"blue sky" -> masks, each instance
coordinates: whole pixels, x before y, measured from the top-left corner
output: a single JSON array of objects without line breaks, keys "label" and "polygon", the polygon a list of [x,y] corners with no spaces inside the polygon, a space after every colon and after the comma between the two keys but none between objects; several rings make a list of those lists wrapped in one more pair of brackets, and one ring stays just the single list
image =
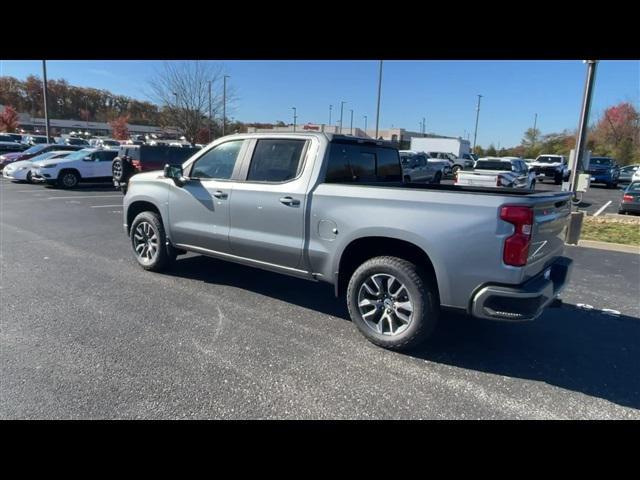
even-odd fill
[{"label": "blue sky", "polygon": [[[462,136],[469,131],[472,140],[475,119],[476,94],[483,94],[478,133],[478,144],[486,146],[490,143],[502,146],[512,146],[519,143],[525,130],[533,125],[534,113],[538,113],[538,126],[545,134],[577,126],[587,66],[580,60],[568,61],[384,61],[380,128],[400,127],[419,132],[421,117],[426,117],[427,132]],[[368,125],[371,129],[375,122],[378,61],[223,61],[223,67],[231,77],[228,81],[238,96],[237,102],[228,115],[242,121],[274,122],[278,120],[293,122],[291,107],[297,107],[298,123],[328,123],[329,105],[333,105],[333,123],[339,117],[340,101],[345,100],[344,125],[349,126],[350,109],[354,109],[354,125],[363,127],[363,115],[368,115]],[[156,61],[48,61],[48,78],[63,78],[75,85],[108,89],[116,93],[146,100],[146,82],[163,63]],[[598,66],[591,119],[597,117],[607,107],[621,101],[630,101],[638,107],[640,103],[640,61],[601,61]],[[23,78],[30,74],[41,75],[41,61],[0,61],[0,74]]]}]

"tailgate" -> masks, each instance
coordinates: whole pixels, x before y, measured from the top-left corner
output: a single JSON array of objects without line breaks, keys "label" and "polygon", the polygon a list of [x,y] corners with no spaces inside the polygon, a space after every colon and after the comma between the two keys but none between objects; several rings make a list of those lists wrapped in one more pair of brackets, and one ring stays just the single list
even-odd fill
[{"label": "tailgate", "polygon": [[498,173],[491,173],[467,171],[458,171],[457,178],[454,185],[484,186],[482,187],[496,187]]},{"label": "tailgate", "polygon": [[539,198],[533,197],[534,219],[532,238],[527,265],[525,269],[525,278],[536,275],[556,258],[562,254],[564,246],[566,233],[569,224],[571,211],[570,194],[565,194]]}]

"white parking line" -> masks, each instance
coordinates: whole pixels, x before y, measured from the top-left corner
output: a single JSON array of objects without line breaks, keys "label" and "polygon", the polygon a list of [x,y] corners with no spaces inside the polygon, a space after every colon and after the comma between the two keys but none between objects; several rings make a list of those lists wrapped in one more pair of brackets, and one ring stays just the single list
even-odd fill
[{"label": "white parking line", "polygon": [[79,196],[59,197],[48,197],[47,200],[60,199],[65,199],[86,198],[122,198],[122,195],[99,195],[95,196]]},{"label": "white parking line", "polygon": [[91,208],[109,208],[118,207],[122,207],[122,204],[119,204],[115,205],[105,205],[91,206]]},{"label": "white parking line", "polygon": [[595,217],[597,216],[605,210],[612,202],[613,201],[608,201],[605,205],[598,210],[593,216]]}]

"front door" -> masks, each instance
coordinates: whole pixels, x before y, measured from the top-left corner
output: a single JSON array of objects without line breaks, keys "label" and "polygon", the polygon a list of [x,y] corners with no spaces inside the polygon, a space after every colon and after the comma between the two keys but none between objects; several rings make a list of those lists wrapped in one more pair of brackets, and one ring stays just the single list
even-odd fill
[{"label": "front door", "polygon": [[233,191],[232,182],[240,164],[239,160],[244,152],[245,141],[240,139],[227,141],[205,152],[184,170],[188,179],[184,185],[180,186],[171,182],[168,199],[169,207],[170,238],[173,244],[199,248],[229,254],[229,207]]}]

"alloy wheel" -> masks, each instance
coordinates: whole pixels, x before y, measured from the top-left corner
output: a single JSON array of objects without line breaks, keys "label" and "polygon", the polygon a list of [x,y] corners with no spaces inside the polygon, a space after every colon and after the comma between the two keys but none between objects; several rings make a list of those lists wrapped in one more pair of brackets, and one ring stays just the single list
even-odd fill
[{"label": "alloy wheel", "polygon": [[159,237],[153,226],[148,222],[142,221],[136,227],[133,237],[133,243],[136,256],[141,260],[146,263],[152,262],[158,253],[159,247]]},{"label": "alloy wheel", "polygon": [[414,308],[410,295],[405,285],[392,275],[379,273],[372,275],[365,280],[360,287],[358,295],[358,304],[359,312],[366,325],[378,334],[393,336],[400,334],[408,328],[412,321]]}]

